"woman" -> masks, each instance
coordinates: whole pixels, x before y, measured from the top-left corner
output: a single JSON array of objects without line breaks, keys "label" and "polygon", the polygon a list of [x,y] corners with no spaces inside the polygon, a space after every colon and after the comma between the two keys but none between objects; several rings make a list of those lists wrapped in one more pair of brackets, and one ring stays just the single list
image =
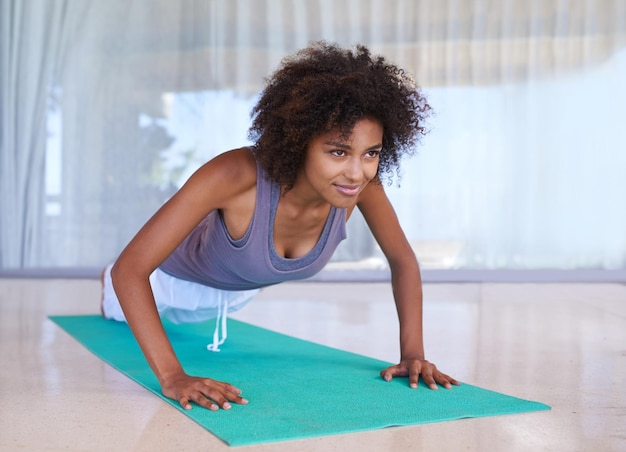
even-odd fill
[{"label": "woman", "polygon": [[189,410],[192,402],[212,410],[231,408],[231,403],[247,404],[239,389],[227,383],[185,374],[163,329],[159,315],[181,323],[218,317],[213,343],[208,348],[217,352],[224,339],[226,314],[244,306],[259,288],[280,282],[312,276],[327,263],[339,242],[345,238],[345,223],[357,205],[390,264],[394,297],[399,317],[401,362],[381,371],[381,378],[408,377],[410,387],[416,388],[420,376],[431,389],[460,384],[425,359],[422,332],[422,293],[419,266],[380,182],[396,170],[403,155],[411,152],[424,132],[423,123],[431,109],[419,90],[405,72],[360,46],[352,52],[320,41],[284,60],[278,71],[271,77],[252,113],[253,119],[250,136],[255,146],[225,152],[202,166],[168,202],[148,221],[104,274],[103,314],[108,318],[127,321],[165,394]]}]

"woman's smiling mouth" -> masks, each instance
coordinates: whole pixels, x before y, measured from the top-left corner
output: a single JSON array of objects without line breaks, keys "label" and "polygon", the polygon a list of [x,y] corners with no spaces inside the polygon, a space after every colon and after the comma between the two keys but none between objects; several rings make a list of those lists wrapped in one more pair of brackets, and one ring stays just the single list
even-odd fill
[{"label": "woman's smiling mouth", "polygon": [[360,190],[360,185],[341,185],[335,184],[335,188],[341,193],[347,196],[354,196],[358,194]]}]

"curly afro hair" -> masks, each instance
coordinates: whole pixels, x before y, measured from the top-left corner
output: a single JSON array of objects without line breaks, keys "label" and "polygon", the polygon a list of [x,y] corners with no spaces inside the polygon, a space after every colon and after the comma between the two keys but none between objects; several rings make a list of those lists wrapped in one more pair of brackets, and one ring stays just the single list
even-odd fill
[{"label": "curly afro hair", "polygon": [[249,137],[254,143],[254,152],[259,162],[271,179],[291,189],[302,165],[309,142],[320,134],[336,131],[347,137],[356,123],[365,118],[377,120],[383,127],[383,148],[379,159],[378,179],[398,173],[401,157],[412,154],[421,137],[425,132],[424,123],[431,109],[419,88],[405,71],[389,63],[381,56],[373,56],[365,46],[360,45],[353,51],[320,41],[311,44],[306,48],[283,60],[278,70],[269,78],[258,102],[252,111],[252,125],[249,131]]}]

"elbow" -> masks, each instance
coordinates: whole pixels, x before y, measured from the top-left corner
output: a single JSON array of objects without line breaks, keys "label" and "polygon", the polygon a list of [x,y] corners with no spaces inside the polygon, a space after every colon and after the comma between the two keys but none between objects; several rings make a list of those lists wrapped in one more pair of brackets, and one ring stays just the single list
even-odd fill
[{"label": "elbow", "polygon": [[133,277],[137,272],[138,266],[134,265],[122,256],[118,258],[111,268],[111,280],[114,288],[119,285],[120,281],[123,279],[128,279]]},{"label": "elbow", "polygon": [[124,265],[119,263],[121,262],[118,259],[112,266],[110,272],[111,282],[114,288],[115,288],[119,280],[119,276],[123,273],[123,269],[122,271],[121,268]]},{"label": "elbow", "polygon": [[119,285],[123,281],[129,281],[148,280],[151,274],[154,270],[154,268],[150,268],[140,259],[133,259],[132,256],[126,255],[122,253],[112,266],[111,269],[111,280],[114,288]]}]

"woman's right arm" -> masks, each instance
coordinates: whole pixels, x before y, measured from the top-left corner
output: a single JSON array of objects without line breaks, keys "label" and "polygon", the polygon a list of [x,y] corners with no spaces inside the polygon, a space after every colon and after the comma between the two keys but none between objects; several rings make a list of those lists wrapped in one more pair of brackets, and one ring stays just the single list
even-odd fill
[{"label": "woman's right arm", "polygon": [[227,209],[256,188],[256,162],[248,149],[239,149],[221,155],[210,161],[193,174],[185,184],[141,229],[122,252],[111,270],[113,286],[127,321],[147,361],[160,383],[164,395],[178,401],[184,409],[191,409],[191,401],[209,409],[230,408],[229,402],[242,403],[248,402],[239,396],[240,390],[228,384],[207,378],[195,377],[186,374],[177,358],[161,323],[148,277],[175,249],[190,232],[214,209]]}]

